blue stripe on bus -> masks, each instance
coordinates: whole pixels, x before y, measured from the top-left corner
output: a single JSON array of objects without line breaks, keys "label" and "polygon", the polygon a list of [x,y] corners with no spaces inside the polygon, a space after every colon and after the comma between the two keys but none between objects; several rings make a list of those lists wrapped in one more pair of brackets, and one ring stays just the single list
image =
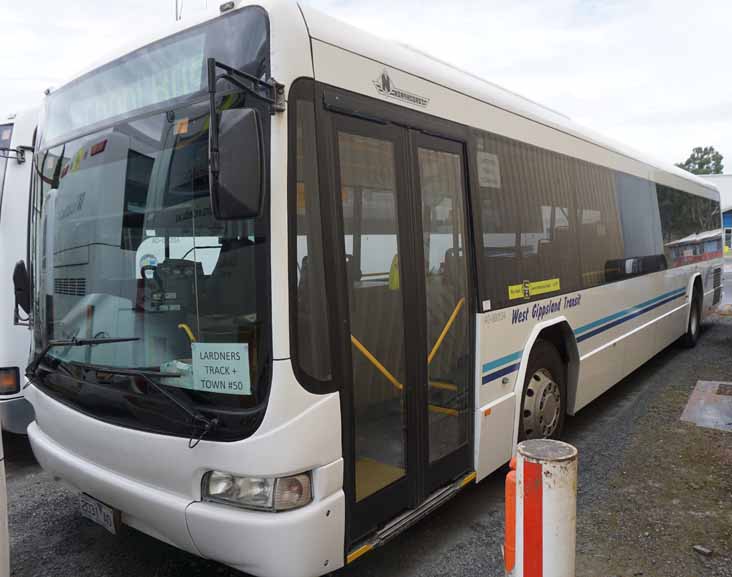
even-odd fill
[{"label": "blue stripe on bus", "polygon": [[482,370],[483,373],[487,373],[489,371],[506,363],[520,359],[522,351],[510,354],[483,365]]},{"label": "blue stripe on bus", "polygon": [[639,310],[629,315],[602,326],[592,331],[582,335],[577,338],[578,343],[612,328],[629,320],[631,320],[667,303],[671,302],[685,295],[685,289],[682,289],[680,293],[674,294],[666,298]]},{"label": "blue stripe on bus", "polygon": [[619,318],[657,302],[667,298],[671,296],[675,296],[684,293],[686,289],[682,288],[671,291],[639,304],[602,318],[582,326],[575,330],[575,334],[579,335],[605,323]]},{"label": "blue stripe on bus", "polygon": [[[579,327],[575,332],[578,342],[584,341],[625,322],[631,320],[667,303],[671,302],[685,295],[686,288],[670,291],[652,299]],[[518,351],[482,365],[484,373],[503,364],[520,359],[524,351]],[[489,374],[482,375],[482,385],[518,370],[520,363],[515,363]]]},{"label": "blue stripe on bus", "polygon": [[489,374],[482,376],[482,384],[485,384],[489,382],[509,374],[518,370],[520,363],[515,363],[504,368]]}]

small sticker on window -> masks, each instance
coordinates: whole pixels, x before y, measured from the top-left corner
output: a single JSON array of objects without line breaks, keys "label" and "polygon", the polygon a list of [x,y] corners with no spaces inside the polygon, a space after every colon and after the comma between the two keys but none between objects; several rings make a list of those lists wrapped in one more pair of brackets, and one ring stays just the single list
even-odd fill
[{"label": "small sticker on window", "polygon": [[0,135],[0,139],[5,140],[9,140],[11,134],[10,129],[4,129]]},{"label": "small sticker on window", "polygon": [[500,166],[498,156],[492,153],[481,151],[477,151],[478,178],[480,187],[497,188],[501,188]]},{"label": "small sticker on window", "polygon": [[520,298],[528,299],[532,297],[552,292],[558,292],[561,288],[559,277],[535,282],[525,281],[521,284],[508,286],[509,299],[512,300]]},{"label": "small sticker on window", "polygon": [[199,391],[228,394],[245,395],[251,394],[250,374],[248,344],[244,343],[192,343],[193,389]]},{"label": "small sticker on window", "polygon": [[189,129],[189,120],[187,117],[178,120],[175,125],[174,132],[175,135],[187,134]]}]

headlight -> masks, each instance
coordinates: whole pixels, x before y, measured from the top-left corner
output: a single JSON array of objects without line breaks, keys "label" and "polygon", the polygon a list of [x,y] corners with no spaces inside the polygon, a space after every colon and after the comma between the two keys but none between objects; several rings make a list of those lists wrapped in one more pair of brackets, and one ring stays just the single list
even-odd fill
[{"label": "headlight", "polygon": [[248,477],[238,476],[219,471],[210,471],[204,475],[202,483],[202,496],[203,500],[230,504],[250,509],[270,511],[286,511],[304,506],[312,501],[311,479],[309,474],[303,474],[287,477],[278,478]]},{"label": "headlight", "polygon": [[9,368],[0,368],[0,395],[5,395],[18,393],[20,390],[20,386],[19,371],[17,367],[11,367]]}]

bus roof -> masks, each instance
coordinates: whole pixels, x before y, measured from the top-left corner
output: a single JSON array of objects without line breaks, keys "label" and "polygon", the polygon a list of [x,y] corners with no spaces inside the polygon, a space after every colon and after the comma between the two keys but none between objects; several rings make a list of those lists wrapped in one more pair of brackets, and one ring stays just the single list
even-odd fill
[{"label": "bus roof", "polygon": [[[235,9],[248,5],[260,5],[271,11],[276,8],[279,15],[288,15],[293,18],[304,18],[311,37],[368,58],[458,93],[561,131],[582,140],[681,178],[718,193],[718,188],[712,183],[665,162],[606,137],[573,121],[566,115],[441,60],[427,53],[404,44],[379,37],[327,15],[311,7],[299,4],[291,0],[263,0],[259,1],[235,0]],[[132,38],[122,46],[74,76],[66,84],[101,66],[155,41],[221,15],[218,5],[212,5],[208,10],[195,13],[188,21],[171,22]]]},{"label": "bus roof", "polygon": [[384,39],[358,28],[353,27],[308,6],[302,6],[310,35],[316,39],[353,52],[456,92],[551,127],[606,149],[639,161],[654,168],[672,174],[710,190],[719,191],[715,185],[686,171],[602,135],[571,120],[568,116],[441,60],[423,51],[404,44]]}]

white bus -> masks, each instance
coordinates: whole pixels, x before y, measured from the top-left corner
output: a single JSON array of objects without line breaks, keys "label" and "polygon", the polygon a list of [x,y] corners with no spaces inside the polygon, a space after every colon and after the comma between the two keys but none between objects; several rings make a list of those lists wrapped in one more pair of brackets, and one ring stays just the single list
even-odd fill
[{"label": "white bus", "polygon": [[[563,116],[417,52],[358,31],[302,5],[265,1],[253,6],[229,1],[210,18],[118,56],[67,83],[45,99],[35,157],[31,268],[33,348],[29,394],[37,418],[27,431],[40,465],[79,489],[82,512],[114,533],[122,523],[197,555],[261,576],[315,576],[336,570],[393,537],[473,482],[480,481],[509,460],[518,438],[557,437],[565,420],[677,338],[695,345],[703,317],[719,299],[722,252],[718,193],[712,185],[589,133]],[[21,301],[27,287],[18,271]]]},{"label": "white bus", "polygon": [[5,303],[0,309],[0,415],[3,430],[25,435],[28,424],[33,420],[33,409],[24,396],[22,388],[26,382],[24,373],[28,360],[30,341],[28,331],[16,323],[13,314],[13,289],[12,274],[16,262],[27,257],[27,235],[29,196],[31,175],[33,139],[38,117],[38,109],[33,109],[10,116],[6,121],[0,121],[0,302]]}]

